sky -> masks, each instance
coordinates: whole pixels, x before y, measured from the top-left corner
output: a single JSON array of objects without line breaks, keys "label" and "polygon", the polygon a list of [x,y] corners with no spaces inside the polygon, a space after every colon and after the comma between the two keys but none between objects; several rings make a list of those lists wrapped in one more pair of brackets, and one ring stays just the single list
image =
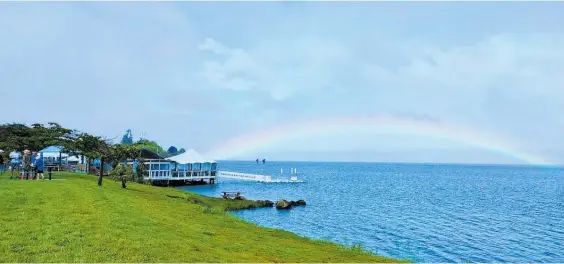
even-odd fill
[{"label": "sky", "polygon": [[[0,93],[3,109],[0,122],[46,123],[53,120],[66,127],[118,139],[130,128],[136,138],[143,134],[165,146],[191,148],[217,159],[254,159],[259,156],[272,160],[306,160],[487,163],[529,163],[522,153],[560,164],[564,164],[564,117],[564,50],[564,2],[158,2],[22,2],[2,2],[0,6]],[[386,124],[362,121],[352,127],[335,121],[350,118],[383,116],[398,121]],[[447,139],[420,132],[422,126],[463,128],[450,131]],[[299,133],[307,124],[327,119],[338,123],[330,128],[321,124],[308,133]],[[396,128],[398,122],[417,123],[409,128]],[[258,143],[245,145],[254,137],[263,137]],[[459,139],[456,131],[465,131],[465,137]],[[502,141],[494,152],[489,146]],[[240,142],[229,149],[227,142]]]}]

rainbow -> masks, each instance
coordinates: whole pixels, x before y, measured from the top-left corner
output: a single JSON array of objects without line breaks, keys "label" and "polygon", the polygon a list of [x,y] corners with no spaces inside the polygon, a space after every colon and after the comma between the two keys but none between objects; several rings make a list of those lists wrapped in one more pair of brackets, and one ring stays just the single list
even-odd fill
[{"label": "rainbow", "polygon": [[363,116],[361,117],[336,117],[308,119],[275,125],[261,130],[237,136],[208,151],[205,156],[216,159],[230,159],[239,157],[246,154],[252,154],[260,149],[278,142],[323,134],[349,131],[357,129],[363,130],[374,129],[394,134],[404,134],[438,138],[455,142],[470,147],[486,150],[512,159],[524,163],[539,165],[553,165],[542,157],[524,151],[509,142],[503,137],[495,136],[465,127],[418,119],[393,116]]}]

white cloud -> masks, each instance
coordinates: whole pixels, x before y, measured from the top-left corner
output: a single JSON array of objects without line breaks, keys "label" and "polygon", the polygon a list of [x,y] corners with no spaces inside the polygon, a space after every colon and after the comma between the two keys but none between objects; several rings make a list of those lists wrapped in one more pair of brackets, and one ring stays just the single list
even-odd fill
[{"label": "white cloud", "polygon": [[[541,149],[552,146],[556,142],[564,142],[559,132],[564,128],[564,122],[554,118],[554,113],[564,112],[564,90],[562,86],[564,67],[564,36],[556,34],[502,34],[487,37],[478,42],[447,48],[423,48],[405,64],[393,68],[384,66],[380,61],[363,58],[362,51],[354,50],[354,43],[344,41],[330,40],[323,43],[340,43],[316,49],[316,43],[306,36],[304,41],[297,39],[285,44],[289,47],[296,43],[305,43],[301,52],[294,49],[282,49],[275,55],[265,52],[275,50],[281,45],[263,44],[244,52],[256,68],[243,66],[238,69],[249,75],[247,90],[267,90],[274,99],[285,100],[299,93],[299,97],[290,100],[279,108],[289,119],[293,115],[303,116],[306,112],[315,115],[331,115],[334,108],[345,109],[357,115],[395,113],[410,116],[422,116],[429,120],[441,120],[448,123],[462,124],[477,130],[503,134],[511,141],[517,142],[526,149]],[[330,96],[338,90],[346,91],[341,96]],[[228,70],[215,68],[216,72],[228,74]],[[228,58],[223,64],[228,65],[233,62]],[[259,74],[258,68],[264,69]]]},{"label": "white cloud", "polygon": [[210,83],[220,88],[243,91],[260,90],[269,92],[272,98],[276,100],[285,100],[301,90],[318,91],[336,81],[336,74],[340,66],[339,62],[345,62],[348,58],[348,53],[341,46],[334,43],[305,37],[295,40],[270,40],[244,50],[239,48],[231,48],[211,38],[207,38],[203,43],[198,46],[201,51],[210,51],[217,55],[224,55],[219,59],[204,61],[203,66],[203,74]]},{"label": "white cloud", "polygon": [[230,51],[231,50],[224,46],[220,43],[211,38],[206,38],[204,42],[202,44],[198,45],[198,48],[203,51],[211,51],[217,54],[222,54],[229,53]]},{"label": "white cloud", "polygon": [[[503,35],[493,36],[475,44],[435,51],[426,57],[413,58],[410,64],[384,74],[386,83],[399,88],[396,92],[385,93],[381,101],[400,102],[404,99],[400,107],[406,106],[416,113],[423,113],[449,120],[497,130],[509,135],[515,135],[533,145],[543,140],[541,134],[553,138],[548,142],[544,142],[544,146],[556,141],[562,142],[562,138],[557,131],[564,128],[564,122],[554,118],[554,114],[564,111],[564,91],[563,87],[564,57],[564,35],[546,34],[532,34],[530,35]],[[547,131],[547,126],[559,129]],[[529,130],[525,135],[520,130]],[[376,76],[375,81],[380,81]]]}]

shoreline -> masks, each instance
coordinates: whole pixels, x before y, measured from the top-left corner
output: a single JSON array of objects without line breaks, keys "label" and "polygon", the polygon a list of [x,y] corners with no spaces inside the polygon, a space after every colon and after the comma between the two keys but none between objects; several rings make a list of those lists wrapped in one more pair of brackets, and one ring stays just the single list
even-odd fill
[{"label": "shoreline", "polygon": [[[282,228],[265,226],[242,217],[235,215],[234,213],[239,211],[254,210],[260,209],[264,210],[268,209],[275,210],[274,207],[276,206],[258,206],[252,207],[235,209],[225,211],[232,216],[254,225],[257,225],[263,228],[282,230],[286,232],[289,232],[298,236],[306,238],[313,240],[321,241],[336,244],[342,247],[347,248],[364,251],[375,256],[381,256],[376,253],[364,248],[358,244],[354,244],[348,245],[333,241],[324,239],[317,238],[299,234],[289,230]],[[197,193],[195,192],[189,191],[185,188],[174,187],[183,192],[190,193],[196,195],[202,196],[213,199],[223,199],[219,198],[202,194]],[[247,201],[251,201],[260,203],[264,201],[269,201],[267,200],[245,200]],[[395,258],[390,256],[382,256],[389,258]]]},{"label": "shoreline", "polygon": [[[332,242],[307,238],[285,230],[259,226],[251,222],[232,215],[231,211],[253,208],[257,206],[256,201],[213,198],[173,188],[157,187],[130,182],[126,190],[121,188],[120,183],[105,177],[103,187],[96,186],[96,176],[68,173],[54,173],[54,179],[67,179],[63,181],[28,181],[22,180],[4,181],[0,186],[0,194],[3,198],[0,208],[4,213],[0,218],[4,231],[0,236],[0,262],[202,262],[394,262],[410,262],[376,255],[361,248],[348,247]],[[26,228],[21,228],[21,223],[26,223]]]}]

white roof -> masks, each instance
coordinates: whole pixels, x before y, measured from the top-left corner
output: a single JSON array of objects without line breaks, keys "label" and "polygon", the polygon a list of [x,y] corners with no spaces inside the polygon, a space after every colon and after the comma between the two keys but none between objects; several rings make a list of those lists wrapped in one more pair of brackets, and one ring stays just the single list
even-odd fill
[{"label": "white roof", "polygon": [[67,160],[70,161],[75,161],[79,162],[82,160],[78,157],[74,156],[68,156]]},{"label": "white roof", "polygon": [[[74,156],[71,156],[65,153],[60,153],[60,154],[62,158],[67,158],[68,161],[75,161],[79,162],[81,161],[80,157],[82,156],[77,157],[73,155]],[[44,152],[43,155],[44,158],[50,157],[53,158],[57,158],[59,157],[59,153],[49,152]]]},{"label": "white roof", "polygon": [[53,157],[58,158],[60,154],[62,158],[68,157],[68,154],[64,153],[48,152],[43,152],[43,157]]},{"label": "white roof", "polygon": [[190,149],[185,152],[181,154],[171,157],[167,158],[167,160],[173,161],[180,164],[202,163],[216,163],[216,161],[209,159],[203,157],[193,149]]}]

